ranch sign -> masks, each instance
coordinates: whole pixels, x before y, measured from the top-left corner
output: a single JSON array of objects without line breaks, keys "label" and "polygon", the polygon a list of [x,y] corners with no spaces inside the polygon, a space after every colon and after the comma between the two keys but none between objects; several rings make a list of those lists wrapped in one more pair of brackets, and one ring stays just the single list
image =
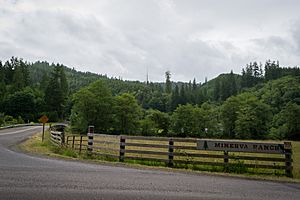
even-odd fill
[{"label": "ranch sign", "polygon": [[200,139],[202,140],[197,140],[197,149],[201,150],[214,151],[220,151],[239,152],[243,152],[262,153],[266,153],[283,154],[284,152],[284,144],[270,143],[264,143],[244,142],[235,141],[223,140],[206,140]]}]

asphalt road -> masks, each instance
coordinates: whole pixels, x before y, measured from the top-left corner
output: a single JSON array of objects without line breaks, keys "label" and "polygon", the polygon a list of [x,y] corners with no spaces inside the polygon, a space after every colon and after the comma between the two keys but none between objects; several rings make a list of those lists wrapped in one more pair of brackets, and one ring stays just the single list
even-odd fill
[{"label": "asphalt road", "polygon": [[40,200],[55,199],[154,199],[220,199],[225,200],[229,199],[278,200],[300,199],[300,184],[282,183],[265,181],[247,180],[243,179],[226,177],[194,174],[175,172],[169,172],[154,170],[146,170],[93,164],[36,157],[14,151],[12,147],[19,142],[36,132],[41,131],[41,127],[26,127],[3,130],[0,131],[0,199]]}]

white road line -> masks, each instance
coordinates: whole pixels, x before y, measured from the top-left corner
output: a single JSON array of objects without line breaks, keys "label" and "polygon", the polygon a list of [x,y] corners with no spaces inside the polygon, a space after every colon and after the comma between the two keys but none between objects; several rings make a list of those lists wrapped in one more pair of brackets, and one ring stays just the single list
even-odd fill
[{"label": "white road line", "polygon": [[9,135],[18,133],[30,130],[39,128],[41,127],[32,127],[30,128],[21,130],[12,132],[5,133],[1,134],[3,133],[0,133],[0,136],[5,135]]}]

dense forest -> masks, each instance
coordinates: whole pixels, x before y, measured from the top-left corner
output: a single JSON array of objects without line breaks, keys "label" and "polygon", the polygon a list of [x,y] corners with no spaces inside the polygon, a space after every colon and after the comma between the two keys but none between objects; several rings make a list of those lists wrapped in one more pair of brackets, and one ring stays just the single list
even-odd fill
[{"label": "dense forest", "polygon": [[34,63],[30,63],[13,56],[10,60],[0,62],[0,126],[19,123],[37,122],[40,116],[46,114],[51,122],[64,121],[71,122],[72,132],[85,133],[88,125],[95,125],[96,131],[100,133],[188,137],[225,138],[252,139],[287,139],[300,140],[300,69],[296,67],[281,67],[277,61],[268,61],[264,64],[256,62],[250,63],[241,69],[241,74],[235,74],[231,71],[227,74],[222,74],[211,80],[200,83],[193,79],[187,83],[181,82],[173,82],[170,71],[165,72],[165,83],[126,81],[118,78],[86,72],[80,72],[62,65],[39,61]]}]

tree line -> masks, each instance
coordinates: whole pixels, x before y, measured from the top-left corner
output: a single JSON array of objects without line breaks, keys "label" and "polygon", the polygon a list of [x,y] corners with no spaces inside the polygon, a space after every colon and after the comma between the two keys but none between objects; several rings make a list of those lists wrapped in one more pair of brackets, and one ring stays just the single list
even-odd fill
[{"label": "tree line", "polygon": [[[193,105],[188,103],[184,105],[179,104],[173,112],[162,112],[156,109],[142,109],[134,95],[127,93],[117,96],[112,96],[108,87],[101,81],[96,82],[87,87],[80,90],[74,96],[74,105],[71,116],[71,121],[73,125],[74,131],[83,132],[89,124],[93,124],[98,132],[114,134],[136,134],[162,136],[193,137],[218,138],[253,139],[300,139],[300,122],[297,117],[300,113],[300,92],[300,81],[298,77],[287,76],[267,83],[259,90],[244,92],[238,95],[229,97],[224,103],[220,104],[209,102]],[[277,90],[283,93],[274,95]],[[277,101],[279,103],[272,104]]]},{"label": "tree line", "polygon": [[68,96],[68,83],[63,66],[58,64],[53,67],[53,71],[48,75],[43,73],[41,81],[39,84],[32,81],[31,70],[32,64],[25,62],[21,59],[13,57],[3,64],[0,60],[0,91],[1,125],[15,123],[36,121],[41,115],[46,114],[54,121],[64,118],[63,114],[65,113],[66,103]]},{"label": "tree line", "polygon": [[0,124],[20,123],[35,121],[44,113],[53,121],[70,120],[73,132],[86,132],[88,124],[93,124],[99,132],[115,134],[134,134],[168,136],[225,138],[260,139],[299,139],[300,122],[298,121],[300,98],[300,86],[299,79],[300,71],[298,67],[281,67],[277,61],[267,61],[264,65],[256,62],[250,63],[243,68],[241,75],[230,73],[220,75],[214,79],[200,83],[194,79],[186,83],[172,81],[171,72],[165,72],[165,83],[130,81],[124,81],[120,78],[109,78],[105,75],[77,71],[60,64],[51,64],[39,61],[34,63],[29,63],[13,56],[11,59],[0,64]]}]

